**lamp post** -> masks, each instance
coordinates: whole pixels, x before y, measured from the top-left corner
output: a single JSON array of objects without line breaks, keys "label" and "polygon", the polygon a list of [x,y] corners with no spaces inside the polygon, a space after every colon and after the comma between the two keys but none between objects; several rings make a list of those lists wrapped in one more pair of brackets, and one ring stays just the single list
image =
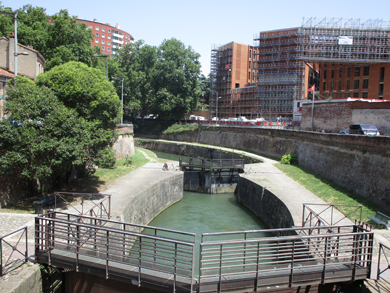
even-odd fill
[{"label": "lamp post", "polygon": [[106,59],[106,78],[108,81],[108,59],[109,55],[108,54],[106,55],[100,55],[94,54],[93,57],[105,57]]},{"label": "lamp post", "polygon": [[121,124],[123,124],[123,84],[124,78],[120,78],[112,77],[110,78],[116,80],[121,80],[122,87],[121,90],[121,99],[122,109],[121,120]]}]

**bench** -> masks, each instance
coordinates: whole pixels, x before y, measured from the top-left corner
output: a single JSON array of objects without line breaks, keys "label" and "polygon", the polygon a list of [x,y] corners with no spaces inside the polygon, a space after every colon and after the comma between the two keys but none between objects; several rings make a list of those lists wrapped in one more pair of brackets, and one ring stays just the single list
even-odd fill
[{"label": "bench", "polygon": [[33,203],[35,206],[35,214],[42,214],[43,209],[41,208],[44,206],[48,206],[53,204],[60,199],[59,197],[55,198],[57,197],[53,194],[46,194],[41,197],[41,201],[34,201]]},{"label": "bench", "polygon": [[378,211],[377,211],[374,217],[367,216],[369,219],[376,223],[380,225],[384,225],[386,228],[390,228],[390,217]]}]

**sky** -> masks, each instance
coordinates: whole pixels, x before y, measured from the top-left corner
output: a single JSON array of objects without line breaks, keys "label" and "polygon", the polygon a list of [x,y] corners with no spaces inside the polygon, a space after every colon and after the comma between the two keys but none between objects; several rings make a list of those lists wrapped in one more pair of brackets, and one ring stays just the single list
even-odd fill
[{"label": "sky", "polygon": [[100,0],[91,1],[75,0],[60,1],[46,0],[2,0],[1,5],[15,9],[22,8],[25,4],[46,8],[46,14],[51,15],[56,13],[63,9],[68,10],[69,14],[84,19],[91,20],[95,19],[102,23],[109,23],[114,26],[119,23],[121,29],[131,34],[135,40],[144,40],[146,44],[157,46],[161,44],[165,39],[176,38],[201,55],[202,74],[209,75],[211,50],[215,46],[223,45],[233,41],[249,45],[255,45],[254,38],[261,31],[271,30],[301,26],[304,19],[315,17],[319,19],[325,18],[362,19],[375,19],[390,20],[390,0],[384,0],[334,0],[322,1],[278,0],[271,1],[257,0],[236,1],[228,0],[200,0],[191,2],[184,0],[151,0],[147,1],[119,0],[104,1]]}]

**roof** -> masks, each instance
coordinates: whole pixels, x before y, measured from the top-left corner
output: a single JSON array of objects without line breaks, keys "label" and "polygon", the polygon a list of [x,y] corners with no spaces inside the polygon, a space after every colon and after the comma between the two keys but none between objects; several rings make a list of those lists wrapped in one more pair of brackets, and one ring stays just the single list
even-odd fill
[{"label": "roof", "polygon": [[1,68],[0,69],[0,76],[3,77],[10,78],[14,78],[14,73],[12,73],[8,71]]}]

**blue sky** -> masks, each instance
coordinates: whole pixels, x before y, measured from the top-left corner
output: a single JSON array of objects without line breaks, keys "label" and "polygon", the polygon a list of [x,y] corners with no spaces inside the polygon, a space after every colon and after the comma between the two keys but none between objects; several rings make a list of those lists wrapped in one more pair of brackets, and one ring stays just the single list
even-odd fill
[{"label": "blue sky", "polygon": [[206,76],[209,72],[211,47],[215,44],[222,45],[233,41],[244,44],[253,45],[253,37],[261,31],[301,26],[303,18],[315,17],[320,18],[339,18],[348,19],[353,18],[390,20],[390,0],[373,0],[369,1],[353,0],[304,1],[298,0],[278,0],[272,1],[250,0],[243,1],[235,0],[201,0],[195,1],[175,0],[123,1],[117,0],[105,1],[97,0],[93,1],[71,0],[64,1],[42,0],[10,0],[1,2],[3,6],[16,9],[28,4],[46,8],[47,14],[53,14],[58,12],[62,9],[67,9],[71,15],[90,20],[96,19],[101,23],[120,24],[120,28],[132,34],[135,40],[143,39],[147,44],[158,46],[165,39],[175,38],[183,42],[186,46],[190,46],[197,52],[201,54],[202,71]]}]

